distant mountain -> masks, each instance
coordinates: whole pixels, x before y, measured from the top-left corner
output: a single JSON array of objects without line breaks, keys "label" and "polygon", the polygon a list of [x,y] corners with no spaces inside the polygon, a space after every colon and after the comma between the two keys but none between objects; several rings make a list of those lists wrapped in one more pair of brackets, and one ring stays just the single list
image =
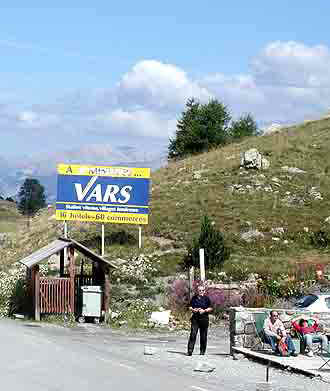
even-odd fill
[{"label": "distant mountain", "polygon": [[53,202],[56,198],[56,167],[58,163],[66,163],[87,164],[138,167],[149,167],[153,170],[158,169],[166,163],[166,153],[163,147],[155,148],[154,152],[149,152],[141,151],[136,148],[128,147],[123,147],[116,149],[106,144],[104,145],[91,145],[67,151],[60,151],[46,155],[44,154],[19,161],[8,161],[0,156],[0,194],[4,197],[12,196],[16,195],[23,181],[28,177],[32,177],[38,179],[45,188],[48,202]]}]

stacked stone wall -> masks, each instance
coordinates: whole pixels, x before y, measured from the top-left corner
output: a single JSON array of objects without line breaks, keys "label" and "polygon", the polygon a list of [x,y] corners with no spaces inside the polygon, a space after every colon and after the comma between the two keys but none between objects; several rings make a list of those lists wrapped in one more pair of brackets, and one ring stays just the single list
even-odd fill
[{"label": "stacked stone wall", "polygon": [[[268,313],[272,310],[268,308],[254,308],[234,307],[230,309],[230,315],[229,319],[230,323],[230,351],[232,355],[232,347],[247,347],[253,345],[258,342],[256,336],[255,322],[256,314],[261,313]],[[291,329],[291,319],[297,315],[304,314],[300,311],[274,308],[278,313],[286,329]],[[330,331],[330,313],[324,313],[326,312],[318,313],[308,312],[306,315],[319,317],[321,326]]]}]

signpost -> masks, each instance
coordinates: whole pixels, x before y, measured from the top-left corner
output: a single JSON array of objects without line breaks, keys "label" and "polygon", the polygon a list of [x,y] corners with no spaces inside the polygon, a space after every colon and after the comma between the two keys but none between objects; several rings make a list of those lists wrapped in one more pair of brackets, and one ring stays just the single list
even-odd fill
[{"label": "signpost", "polygon": [[[65,222],[70,221],[98,222],[102,224],[108,223],[121,224],[134,224],[139,226],[148,224],[150,169],[146,168],[119,167],[70,164],[59,164],[57,167],[57,186],[56,219],[61,220]],[[102,229],[102,248],[101,252],[104,253],[104,226]],[[141,245],[140,232],[139,227],[139,245]]]}]

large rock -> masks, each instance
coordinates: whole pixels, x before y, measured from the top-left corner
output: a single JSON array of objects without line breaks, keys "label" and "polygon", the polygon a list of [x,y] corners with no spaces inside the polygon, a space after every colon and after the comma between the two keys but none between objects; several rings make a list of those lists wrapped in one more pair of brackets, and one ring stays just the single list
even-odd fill
[{"label": "large rock", "polygon": [[291,174],[302,174],[307,172],[296,167],[292,167],[284,166],[280,168],[282,169],[282,170],[287,172]]},{"label": "large rock", "polygon": [[240,165],[246,169],[268,169],[270,164],[268,160],[264,158],[258,150],[254,148],[251,149],[241,154],[241,160]]},{"label": "large rock", "polygon": [[213,372],[215,370],[215,366],[213,364],[203,361],[199,361],[201,362],[198,362],[194,369],[194,371],[203,372],[210,373],[208,372]]},{"label": "large rock", "polygon": [[247,242],[251,242],[252,241],[260,238],[264,238],[264,234],[261,232],[257,230],[250,230],[250,231],[242,233],[241,236],[241,238]]},{"label": "large rock", "polygon": [[170,313],[172,311],[168,310],[166,311],[158,311],[152,312],[150,317],[149,321],[159,325],[168,325],[169,321]]}]

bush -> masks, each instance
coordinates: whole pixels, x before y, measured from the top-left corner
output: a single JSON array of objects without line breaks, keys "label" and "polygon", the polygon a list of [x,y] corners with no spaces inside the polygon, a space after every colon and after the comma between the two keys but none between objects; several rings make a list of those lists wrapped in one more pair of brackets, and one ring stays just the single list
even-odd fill
[{"label": "bush", "polygon": [[330,227],[328,226],[322,226],[321,229],[311,234],[311,242],[314,247],[319,248],[325,248],[329,247],[330,243]]},{"label": "bush", "polygon": [[[210,281],[205,281],[203,285],[205,286],[206,290],[206,295],[210,298],[215,315],[222,312],[232,306],[239,306],[241,303],[241,295],[236,292],[231,292],[230,290],[208,287]],[[168,296],[169,301],[168,304],[171,309],[176,312],[182,312],[187,310],[190,301],[189,294],[189,284],[188,280],[182,279],[175,279],[169,287]],[[193,292],[195,293],[199,285],[201,285],[201,281],[195,280],[193,284]]]},{"label": "bush", "polygon": [[213,288],[208,288],[206,291],[206,295],[210,298],[213,308],[213,312],[215,315],[222,312],[230,307],[234,306],[238,306],[241,305],[241,301],[242,299],[240,294],[232,292],[229,290]]},{"label": "bush", "polygon": [[25,276],[26,270],[24,266],[20,264],[16,263],[7,271],[0,271],[0,316],[9,316],[16,312],[25,310],[25,306],[28,299],[26,281]]},{"label": "bush", "polygon": [[145,255],[142,254],[138,256],[131,258],[120,265],[118,268],[113,271],[113,277],[119,282],[128,282],[137,284],[150,282],[155,276],[158,269],[159,260],[155,260]]},{"label": "bush", "polygon": [[159,307],[155,305],[152,301],[145,299],[133,299],[129,300],[126,300],[120,303],[115,303],[113,310],[116,314],[116,317],[110,320],[110,323],[114,326],[126,326],[130,328],[148,328],[149,326],[148,320],[150,316],[153,311],[158,311]]},{"label": "bush", "polygon": [[223,234],[213,226],[208,216],[204,216],[202,221],[201,230],[199,238],[194,240],[188,252],[188,256],[185,261],[185,264],[188,265],[198,267],[200,266],[199,257],[199,251],[202,247],[204,249],[205,259],[205,267],[211,269],[216,268],[221,269],[224,262],[229,256],[229,249],[225,246]]},{"label": "bush", "polygon": [[167,296],[168,298],[168,303],[169,307],[175,311],[181,311],[187,309],[187,307],[189,303],[190,298],[189,297],[189,284],[188,280],[182,279],[175,279],[169,287]]}]

